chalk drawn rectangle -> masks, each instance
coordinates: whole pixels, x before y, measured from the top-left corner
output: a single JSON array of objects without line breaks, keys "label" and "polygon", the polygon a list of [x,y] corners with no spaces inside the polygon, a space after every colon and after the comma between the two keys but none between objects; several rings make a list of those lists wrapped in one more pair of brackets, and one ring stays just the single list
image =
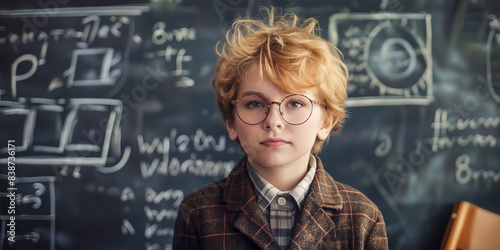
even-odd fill
[{"label": "chalk drawn rectangle", "polygon": [[121,102],[116,100],[96,99],[73,99],[70,104],[72,108],[66,119],[65,126],[63,133],[63,137],[67,140],[65,147],[67,154],[66,160],[74,164],[101,166],[105,165],[110,151],[111,143],[112,138],[116,138],[116,134],[118,129],[121,115]]},{"label": "chalk drawn rectangle", "polygon": [[115,84],[115,80],[110,78],[110,74],[114,50],[111,48],[91,48],[87,49],[77,49],[73,51],[71,63],[71,73],[68,79],[68,87],[77,86],[103,86]]},{"label": "chalk drawn rectangle", "polygon": [[66,151],[71,152],[73,151],[85,157],[99,157],[104,144],[104,140],[106,131],[106,126],[109,121],[111,113],[110,112],[109,107],[101,105],[92,105],[82,105],[76,106],[72,113],[73,120],[69,126],[68,137],[68,142],[65,147]]},{"label": "chalk drawn rectangle", "polygon": [[350,13],[339,13],[331,16],[329,23],[329,40],[343,53],[349,73],[348,86],[349,97],[346,103],[346,107],[385,105],[389,106],[406,105],[429,105],[434,99],[433,95],[431,31],[431,15],[424,13],[405,13],[401,14],[387,13],[360,13],[356,14]]},{"label": "chalk drawn rectangle", "polygon": [[0,153],[7,153],[8,149],[7,140],[15,140],[14,144],[16,152],[21,152],[26,150],[29,146],[33,128],[34,113],[32,110],[24,108],[22,105],[15,105],[19,107],[12,107],[0,109],[0,127],[2,128],[0,131]]},{"label": "chalk drawn rectangle", "polygon": [[33,136],[33,150],[37,152],[62,153],[64,149],[62,148],[61,135],[63,120],[63,107],[55,105],[42,105],[35,107],[36,115]]}]

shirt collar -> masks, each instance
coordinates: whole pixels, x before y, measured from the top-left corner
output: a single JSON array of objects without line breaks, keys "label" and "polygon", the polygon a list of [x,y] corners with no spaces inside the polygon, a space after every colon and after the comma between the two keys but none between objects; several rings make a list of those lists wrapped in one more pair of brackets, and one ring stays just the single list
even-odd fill
[{"label": "shirt collar", "polygon": [[262,211],[264,211],[269,206],[276,195],[286,193],[293,197],[297,204],[300,210],[302,209],[306,199],[305,199],[315,175],[317,166],[316,158],[311,154],[309,161],[309,169],[304,177],[291,191],[287,191],[283,192],[278,189],[266,180],[259,175],[253,168],[247,160],[248,172],[250,178],[253,184],[254,189],[257,196],[257,201]]}]

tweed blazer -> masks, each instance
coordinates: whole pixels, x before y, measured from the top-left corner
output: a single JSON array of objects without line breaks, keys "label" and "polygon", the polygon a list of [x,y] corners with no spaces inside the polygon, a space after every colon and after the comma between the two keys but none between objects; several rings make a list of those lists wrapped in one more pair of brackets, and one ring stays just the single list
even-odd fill
[{"label": "tweed blazer", "polygon": [[[174,230],[173,249],[279,249],[263,214],[258,205],[250,177],[247,172],[246,157],[232,171],[229,176],[194,193],[185,198],[179,207],[179,211]],[[317,160],[317,170],[299,218],[296,222],[290,242],[287,249],[388,249],[388,242],[384,220],[378,207],[363,194],[350,186],[336,182],[325,170],[319,158],[315,156]]]}]

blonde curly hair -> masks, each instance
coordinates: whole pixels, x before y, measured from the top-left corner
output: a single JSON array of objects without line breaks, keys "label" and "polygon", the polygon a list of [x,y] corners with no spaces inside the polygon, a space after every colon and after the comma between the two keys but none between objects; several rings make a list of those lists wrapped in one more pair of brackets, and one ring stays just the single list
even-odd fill
[{"label": "blonde curly hair", "polygon": [[[340,130],[346,116],[344,105],[347,95],[347,86],[348,73],[341,52],[332,44],[320,37],[319,23],[313,18],[302,20],[295,14],[289,11],[284,14],[278,13],[273,7],[269,8],[263,7],[260,13],[265,15],[260,19],[236,19],[228,31],[222,46],[220,40],[215,47],[218,59],[212,83],[216,96],[217,104],[224,121],[234,122],[235,113],[231,101],[235,99],[239,85],[241,76],[254,62],[260,69],[260,78],[265,73],[271,81],[278,85],[283,90],[294,93],[302,93],[310,91],[316,94],[317,100],[327,104],[324,119],[331,119],[333,125],[332,131],[336,132]],[[317,139],[311,153],[318,153],[324,141]]]}]

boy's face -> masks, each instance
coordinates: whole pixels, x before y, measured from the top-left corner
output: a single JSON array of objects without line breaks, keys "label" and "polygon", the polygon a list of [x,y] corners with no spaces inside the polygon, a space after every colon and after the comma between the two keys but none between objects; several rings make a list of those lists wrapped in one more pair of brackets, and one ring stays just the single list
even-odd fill
[{"label": "boy's face", "polygon": [[[319,105],[314,105],[312,114],[305,123],[298,125],[291,125],[284,121],[279,113],[279,105],[272,104],[267,118],[263,122],[255,125],[249,125],[245,123],[234,113],[234,122],[226,121],[226,125],[230,138],[235,141],[238,138],[243,149],[248,156],[250,164],[255,167],[289,167],[299,163],[308,162],[311,151],[317,137],[321,140],[326,139],[331,129],[331,124],[323,124],[323,107]],[[263,97],[269,102],[280,102],[286,97],[291,94],[298,94],[283,91],[280,87],[271,81],[265,74],[262,80],[260,80],[259,73],[259,68],[253,64],[242,77],[236,98],[239,98],[250,93],[255,93]],[[316,100],[316,96],[312,93],[297,93],[303,94],[312,100]]]}]

